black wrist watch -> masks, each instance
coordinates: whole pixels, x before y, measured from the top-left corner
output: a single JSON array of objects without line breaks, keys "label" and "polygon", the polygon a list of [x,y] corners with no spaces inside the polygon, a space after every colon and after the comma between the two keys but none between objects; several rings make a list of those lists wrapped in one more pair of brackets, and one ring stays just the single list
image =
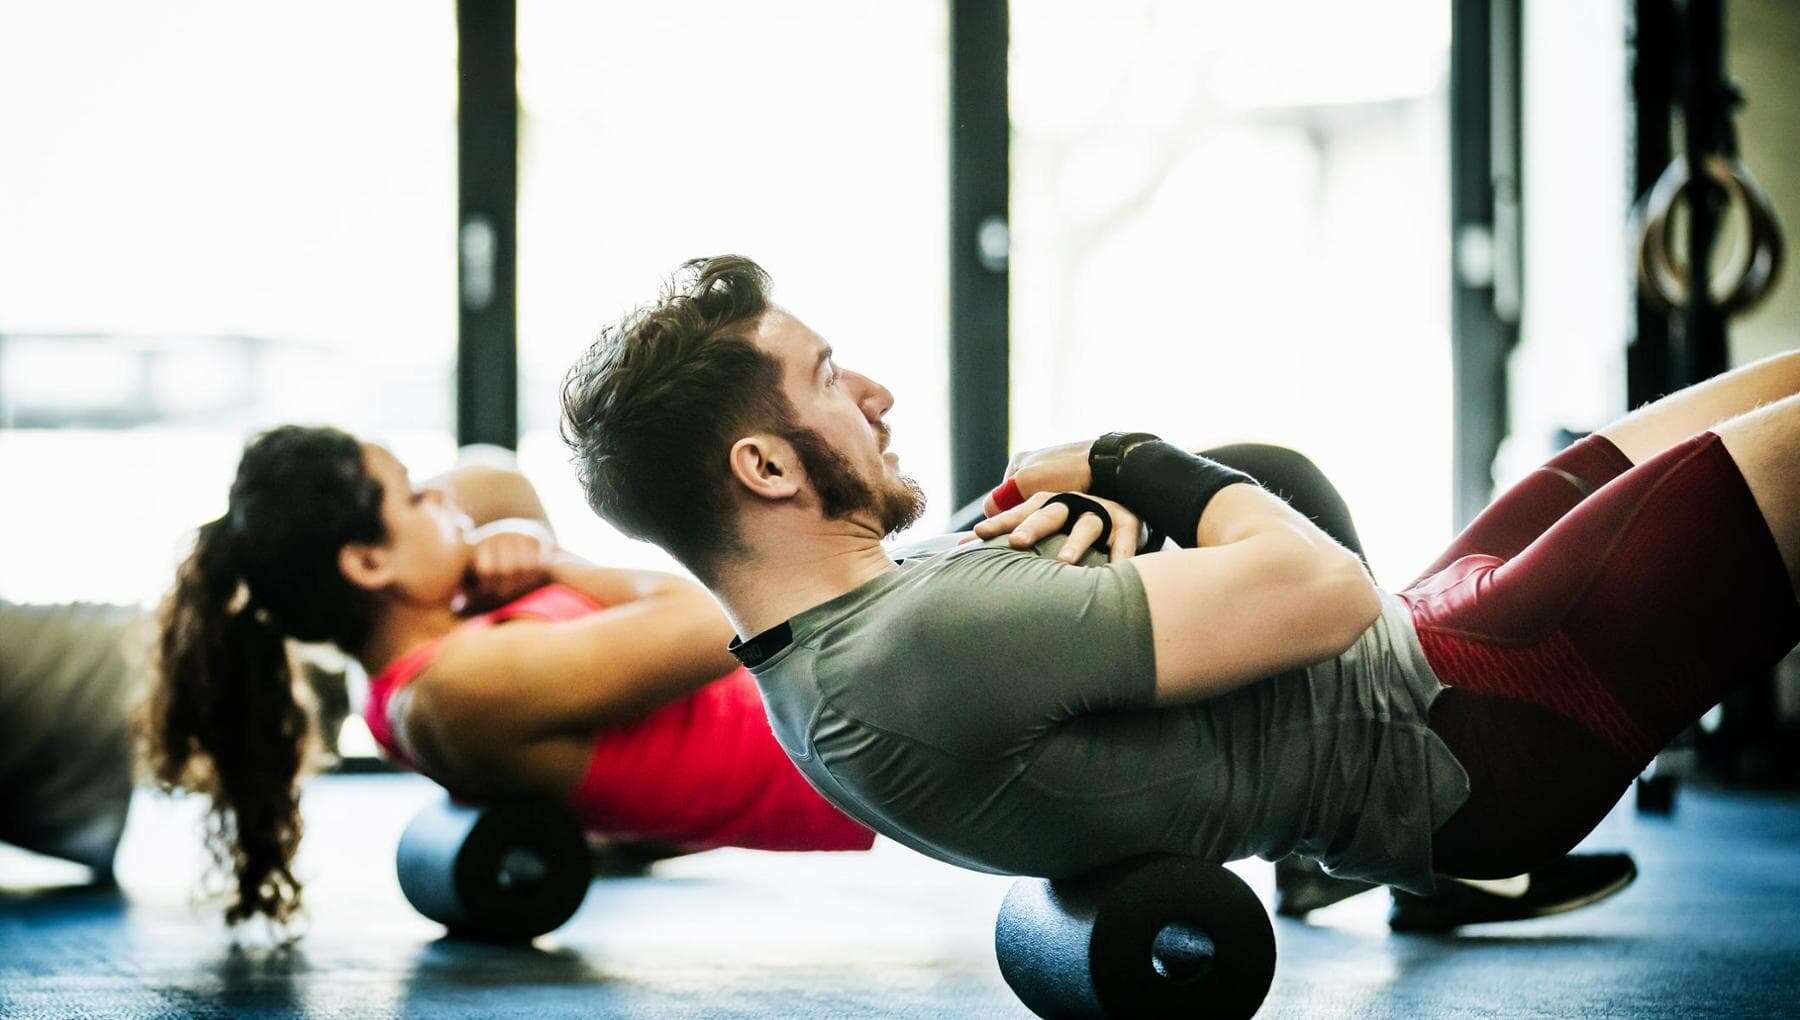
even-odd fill
[{"label": "black wrist watch", "polygon": [[1102,436],[1091,444],[1088,460],[1091,476],[1089,490],[1091,494],[1107,498],[1115,498],[1117,473],[1124,456],[1132,448],[1142,443],[1158,441],[1160,437],[1147,433],[1137,432],[1133,433],[1113,432]]}]

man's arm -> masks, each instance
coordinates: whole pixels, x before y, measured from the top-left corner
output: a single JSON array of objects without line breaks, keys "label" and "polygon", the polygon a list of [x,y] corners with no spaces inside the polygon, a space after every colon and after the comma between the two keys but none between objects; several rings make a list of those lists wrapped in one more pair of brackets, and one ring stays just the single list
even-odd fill
[{"label": "man's arm", "polygon": [[1153,553],[1131,559],[1146,591],[1155,648],[1157,700],[1164,702],[1212,697],[1258,679],[1336,656],[1347,650],[1381,613],[1380,596],[1360,560],[1275,496],[1254,485],[1232,484],[1219,491],[1200,516],[1196,547]]},{"label": "man's arm", "polygon": [[[1156,656],[1157,698],[1162,701],[1211,697],[1270,674],[1336,656],[1349,648],[1380,614],[1380,598],[1361,560],[1276,497],[1252,484],[1226,484],[1211,497],[1193,528],[1192,547],[1133,558],[1150,606]],[[1092,443],[1080,442],[1020,455],[1010,469],[1024,492],[1066,488],[1084,492],[1092,487],[1089,459]],[[1041,495],[989,521],[1005,528],[1041,513],[1039,531],[1059,527],[1066,515],[1042,507]],[[1192,470],[1170,460],[1167,445],[1159,443],[1169,470]],[[1215,470],[1200,469],[1195,482],[1220,477]],[[1165,517],[1181,500],[1160,508]]]}]

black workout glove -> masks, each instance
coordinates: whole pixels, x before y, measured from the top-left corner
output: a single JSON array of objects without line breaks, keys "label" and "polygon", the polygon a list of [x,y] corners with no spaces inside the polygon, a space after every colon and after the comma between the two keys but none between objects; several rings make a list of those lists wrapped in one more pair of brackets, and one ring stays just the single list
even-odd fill
[{"label": "black workout glove", "polygon": [[1051,497],[1043,505],[1061,504],[1068,508],[1067,516],[1059,531],[1065,535],[1070,535],[1079,519],[1085,514],[1094,514],[1101,523],[1101,533],[1091,544],[1089,548],[1104,551],[1110,549],[1110,540],[1113,528],[1110,512],[1101,504],[1095,500],[1079,493],[1065,492]]},{"label": "black workout glove", "polygon": [[1215,494],[1226,486],[1241,483],[1256,484],[1252,477],[1204,457],[1196,456],[1146,433],[1110,433],[1094,443],[1090,453],[1091,493],[1118,501],[1138,513],[1153,531],[1171,536],[1180,547],[1196,546],[1199,519]]}]

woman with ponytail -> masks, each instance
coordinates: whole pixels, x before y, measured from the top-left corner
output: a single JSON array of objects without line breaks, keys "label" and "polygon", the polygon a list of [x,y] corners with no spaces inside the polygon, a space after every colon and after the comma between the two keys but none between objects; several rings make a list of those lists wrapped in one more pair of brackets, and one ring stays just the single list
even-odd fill
[{"label": "woman with ponytail", "polygon": [[224,515],[202,526],[162,613],[155,682],[145,725],[150,764],[160,784],[199,791],[212,798],[206,839],[220,867],[230,869],[236,891],[225,916],[233,923],[260,915],[285,923],[302,902],[292,862],[302,834],[298,788],[312,740],[312,720],[288,657],[288,641],[331,643],[358,660],[372,679],[365,719],[389,754],[468,799],[528,793],[562,799],[598,834],[698,849],[724,845],[797,850],[867,849],[873,836],[820,798],[792,766],[771,734],[753,682],[724,649],[732,631],[703,588],[672,575],[595,567],[557,548],[535,493],[522,475],[490,467],[453,472],[441,485],[415,486],[392,453],[335,429],[283,426],[255,437],[243,452]]}]

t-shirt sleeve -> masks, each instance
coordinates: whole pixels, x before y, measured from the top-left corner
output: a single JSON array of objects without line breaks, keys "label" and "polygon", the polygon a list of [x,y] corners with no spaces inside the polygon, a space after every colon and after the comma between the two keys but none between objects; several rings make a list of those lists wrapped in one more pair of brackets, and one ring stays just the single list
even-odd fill
[{"label": "t-shirt sleeve", "polygon": [[[953,751],[987,754],[1082,714],[1149,707],[1155,698],[1154,655],[1147,602],[1141,581],[1132,565],[1070,566],[1044,555],[989,546],[958,551],[933,564],[905,596],[880,642],[886,676],[879,685],[857,684],[886,704],[862,717]],[[1048,543],[1039,551],[1054,554]]]}]

